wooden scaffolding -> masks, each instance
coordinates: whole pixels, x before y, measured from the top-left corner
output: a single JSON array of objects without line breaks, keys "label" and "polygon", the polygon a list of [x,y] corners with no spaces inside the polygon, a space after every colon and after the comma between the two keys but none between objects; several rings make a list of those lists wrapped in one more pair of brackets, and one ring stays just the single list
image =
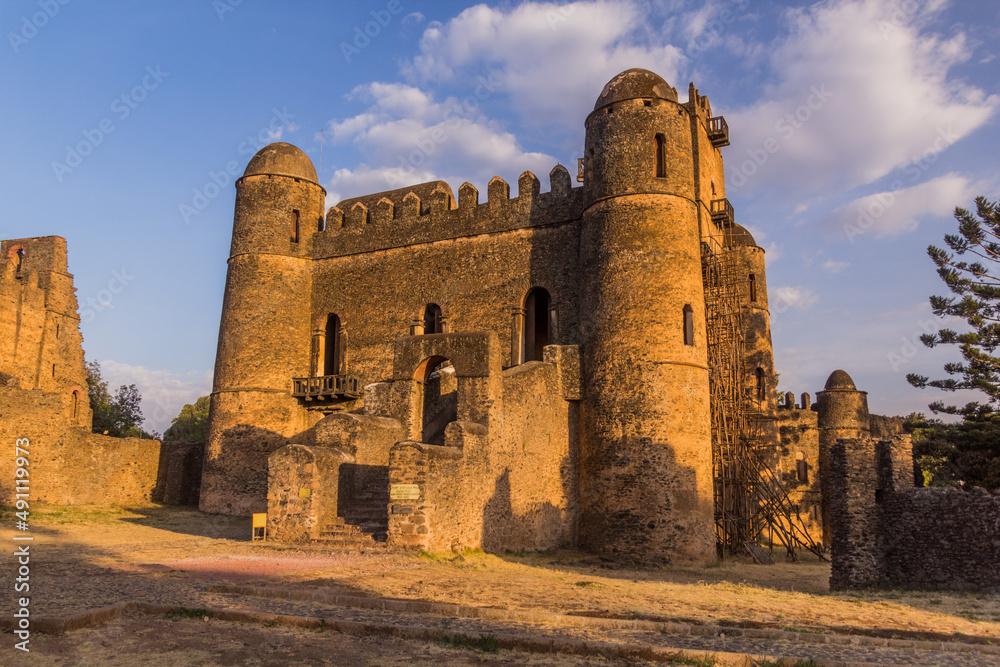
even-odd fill
[{"label": "wooden scaffolding", "polygon": [[806,549],[823,558],[822,546],[812,540],[801,517],[767,459],[775,444],[766,440],[762,426],[765,416],[760,398],[747,378],[752,376],[747,360],[744,320],[744,295],[745,272],[737,252],[730,246],[727,234],[724,241],[710,237],[702,241],[702,264],[706,301],[706,324],[710,378],[710,398],[716,534],[720,557],[749,551],[759,561],[771,560],[758,546],[765,539],[770,547],[776,542],[785,547],[790,558],[797,559],[796,549]]}]

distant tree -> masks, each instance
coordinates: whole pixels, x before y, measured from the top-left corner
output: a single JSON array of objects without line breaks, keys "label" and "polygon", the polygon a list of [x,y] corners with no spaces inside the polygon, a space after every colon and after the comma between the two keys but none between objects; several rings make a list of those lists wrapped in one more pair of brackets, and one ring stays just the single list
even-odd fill
[{"label": "distant tree", "polygon": [[912,435],[914,459],[916,466],[916,484],[926,486],[980,486],[989,490],[1000,488],[1000,413],[981,416],[973,415],[966,417],[962,423],[946,424],[936,419],[927,419],[922,413],[913,413],[904,420],[904,429]]},{"label": "distant tree", "polygon": [[93,413],[92,432],[118,437],[156,438],[156,433],[148,433],[140,428],[143,418],[141,410],[141,396],[135,384],[120,386],[112,396],[109,391],[107,382],[102,378],[99,362],[85,362],[90,403]]},{"label": "distant tree", "polygon": [[177,417],[172,420],[171,425],[163,434],[164,440],[173,441],[204,442],[206,438],[208,417],[210,408],[210,396],[204,396],[197,399],[195,404],[185,404]]},{"label": "distant tree", "polygon": [[[945,364],[944,369],[950,378],[930,381],[925,375],[909,374],[906,379],[914,386],[921,388],[929,386],[944,390],[975,389],[986,395],[986,402],[971,402],[962,407],[946,406],[938,400],[929,406],[932,411],[976,417],[983,417],[1000,409],[1000,357],[995,355],[1000,342],[1000,205],[981,196],[976,198],[976,215],[957,206],[954,215],[959,224],[959,235],[948,234],[943,238],[954,255],[932,245],[926,251],[938,269],[938,274],[952,292],[962,298],[931,296],[930,301],[934,315],[962,317],[973,330],[960,334],[950,329],[941,329],[935,334],[922,334],[921,341],[930,348],[941,344],[958,345],[965,362]],[[956,261],[956,256],[974,255],[985,261]]]}]

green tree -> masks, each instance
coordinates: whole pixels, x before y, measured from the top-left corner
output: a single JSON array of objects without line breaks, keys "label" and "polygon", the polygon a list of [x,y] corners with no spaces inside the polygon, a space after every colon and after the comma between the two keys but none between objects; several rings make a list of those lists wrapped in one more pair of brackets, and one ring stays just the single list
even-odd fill
[{"label": "green tree", "polygon": [[197,399],[195,403],[184,405],[177,417],[172,420],[171,425],[163,434],[164,440],[173,441],[205,442],[210,405],[210,396],[204,396]]},{"label": "green tree", "polygon": [[904,429],[912,435],[914,458],[917,470],[916,483],[926,486],[980,486],[990,490],[1000,488],[1000,414],[967,417],[963,422],[947,424],[935,419],[928,420],[923,414],[913,413],[904,420]]},{"label": "green tree", "polygon": [[107,383],[102,376],[99,362],[85,362],[90,403],[93,413],[92,432],[117,437],[156,438],[156,433],[148,433],[140,428],[143,418],[141,410],[141,396],[135,384],[120,386],[113,395],[109,392]]},{"label": "green tree", "polygon": [[[956,297],[931,296],[930,301],[934,315],[961,317],[971,327],[971,331],[961,334],[944,327],[936,333],[922,335],[921,340],[928,348],[943,344],[959,346],[964,362],[945,364],[944,370],[951,377],[931,381],[925,376],[910,373],[906,378],[913,386],[921,388],[929,386],[944,390],[975,389],[986,395],[986,402],[972,401],[962,407],[946,406],[939,400],[929,406],[932,411],[974,417],[982,417],[996,412],[1000,404],[1000,357],[995,355],[1000,342],[1000,205],[981,196],[976,198],[976,214],[957,206],[954,215],[957,221],[959,234],[948,234],[943,239],[954,254],[933,246],[928,247],[928,254],[936,266],[939,275]],[[972,261],[958,261],[956,257],[968,255],[977,258]]]}]

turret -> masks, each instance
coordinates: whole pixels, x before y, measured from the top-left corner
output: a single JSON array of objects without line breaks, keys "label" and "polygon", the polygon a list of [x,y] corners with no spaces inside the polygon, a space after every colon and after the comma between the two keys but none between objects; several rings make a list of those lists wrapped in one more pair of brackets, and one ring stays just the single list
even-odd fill
[{"label": "turret", "polygon": [[618,75],[606,85],[586,123],[584,182],[586,203],[581,237],[582,275],[580,315],[586,385],[581,448],[581,546],[585,549],[640,560],[706,564],[715,560],[708,362],[700,242],[703,233],[709,235],[711,201],[705,184],[722,193],[721,155],[708,137],[704,115],[708,101],[697,97],[686,105],[679,104],[676,91],[653,72],[634,68]]},{"label": "turret", "polygon": [[836,370],[829,376],[823,391],[817,392],[816,409],[818,414],[819,444],[819,463],[821,474],[822,511],[824,542],[829,546],[832,534],[830,504],[830,451],[839,439],[851,439],[864,440],[870,436],[870,417],[867,401],[867,392],[857,390],[853,381],[849,374],[842,370]]},{"label": "turret", "polygon": [[290,394],[292,377],[310,376],[311,348],[311,254],[314,234],[322,230],[325,195],[310,159],[299,149],[286,143],[274,143],[260,150],[250,161],[243,176],[237,181],[232,242],[220,328],[200,504],[202,511],[240,515],[267,511],[267,455],[310,427],[309,415]]}]

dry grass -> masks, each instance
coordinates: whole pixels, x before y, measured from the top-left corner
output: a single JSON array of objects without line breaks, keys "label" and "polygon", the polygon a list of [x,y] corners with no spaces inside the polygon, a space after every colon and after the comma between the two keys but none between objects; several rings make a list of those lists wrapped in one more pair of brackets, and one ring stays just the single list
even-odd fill
[{"label": "dry grass", "polygon": [[[577,552],[493,555],[469,550],[460,554],[382,557],[370,567],[357,565],[282,572],[261,582],[345,588],[373,595],[495,607],[631,617],[671,618],[700,623],[754,625],[812,631],[833,628],[899,630],[926,633],[956,633],[1000,639],[1000,595],[882,590],[848,593],[828,592],[829,564],[813,558],[761,567],[748,559],[732,559],[708,568],[680,567],[640,568],[620,567]],[[289,545],[249,543],[249,520],[204,516],[191,509],[149,507],[137,508],[33,508],[31,518],[38,548],[79,555],[91,565],[139,566],[167,562],[183,571],[185,558],[245,556],[315,559],[318,552]],[[11,520],[4,519],[0,539],[9,539]]]}]

